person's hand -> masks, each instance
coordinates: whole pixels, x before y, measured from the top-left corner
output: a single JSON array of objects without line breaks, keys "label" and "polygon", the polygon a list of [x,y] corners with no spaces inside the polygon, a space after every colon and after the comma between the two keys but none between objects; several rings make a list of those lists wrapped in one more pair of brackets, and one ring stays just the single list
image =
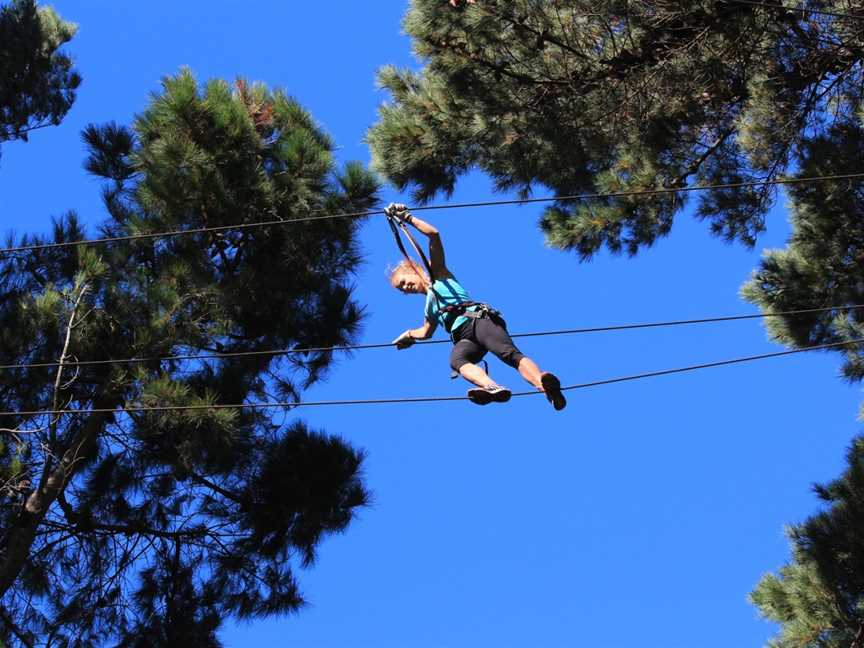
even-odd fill
[{"label": "person's hand", "polygon": [[390,203],[384,210],[386,215],[394,219],[398,222],[410,222],[411,218],[411,215],[406,205],[401,203]]},{"label": "person's hand", "polygon": [[410,331],[406,331],[393,341],[393,342],[398,350],[402,350],[407,348],[413,345],[417,340],[411,336]]}]

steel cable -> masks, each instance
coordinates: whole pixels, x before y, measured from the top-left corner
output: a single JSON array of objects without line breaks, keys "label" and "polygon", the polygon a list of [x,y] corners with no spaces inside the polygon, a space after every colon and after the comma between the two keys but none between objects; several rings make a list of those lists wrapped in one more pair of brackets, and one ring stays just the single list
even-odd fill
[{"label": "steel cable", "polygon": [[[708,185],[696,185],[687,187],[635,190],[601,193],[592,193],[534,198],[513,199],[410,207],[411,211],[457,209],[548,202],[556,202],[649,195],[741,188],[763,186],[800,184],[804,183],[864,178],[864,173],[844,174]],[[0,254],[5,254],[45,249],[67,248],[82,245],[95,245],[149,239],[156,239],[203,233],[240,230],[322,220],[346,218],[357,218],[384,214],[384,210],[369,210],[285,219],[263,221],[149,233],[144,233],[94,239],[23,245],[19,246],[0,248]]]},{"label": "steel cable", "polygon": [[[395,344],[391,342],[354,345],[241,351],[237,352],[193,354],[90,360],[76,360],[9,364],[0,364],[0,371],[41,368],[66,367],[76,367],[117,364],[143,364],[167,361],[219,360],[224,359],[249,357],[294,355],[389,348],[393,348]],[[780,317],[864,308],[864,304],[844,306],[834,306],[742,315],[673,320],[545,331],[517,333],[511,334],[511,338],[540,337],[655,328]],[[416,341],[414,345],[433,345],[450,343],[449,339]]]},{"label": "steel cable", "polygon": [[[12,412],[0,412],[0,417],[18,417],[71,415],[105,413],[141,413],[183,411],[241,409],[290,409],[298,407],[439,402],[463,401],[470,400],[464,396],[434,396],[430,397],[305,401],[223,404],[132,406],[111,408],[36,410]],[[850,341],[821,344],[803,348],[767,353],[674,368],[640,373],[576,384],[562,387],[562,391],[570,391],[617,383],[640,380],[650,378],[766,359],[825,349],[856,345],[864,343],[864,337]],[[543,393],[538,391],[514,392],[512,397],[519,397],[537,395]]]}]

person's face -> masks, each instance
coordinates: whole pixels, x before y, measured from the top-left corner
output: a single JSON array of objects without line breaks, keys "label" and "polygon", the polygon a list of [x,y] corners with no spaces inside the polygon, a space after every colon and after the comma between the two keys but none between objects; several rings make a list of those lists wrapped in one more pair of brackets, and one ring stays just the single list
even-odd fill
[{"label": "person's face", "polygon": [[401,270],[395,277],[395,287],[403,293],[420,293],[425,292],[425,287],[420,277],[417,273],[405,270]]}]

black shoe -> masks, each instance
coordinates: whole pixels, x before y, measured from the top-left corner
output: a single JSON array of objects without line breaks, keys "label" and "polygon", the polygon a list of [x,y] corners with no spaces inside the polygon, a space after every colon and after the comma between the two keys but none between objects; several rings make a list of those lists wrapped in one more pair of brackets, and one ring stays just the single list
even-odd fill
[{"label": "black shoe", "polygon": [[505,387],[494,384],[484,388],[476,387],[468,390],[467,397],[474,403],[480,405],[486,405],[492,402],[504,403],[510,400],[512,392]]},{"label": "black shoe", "polygon": [[559,379],[553,374],[546,372],[541,375],[541,383],[547,399],[553,406],[556,411],[560,411],[566,407],[566,399],[562,393]]}]

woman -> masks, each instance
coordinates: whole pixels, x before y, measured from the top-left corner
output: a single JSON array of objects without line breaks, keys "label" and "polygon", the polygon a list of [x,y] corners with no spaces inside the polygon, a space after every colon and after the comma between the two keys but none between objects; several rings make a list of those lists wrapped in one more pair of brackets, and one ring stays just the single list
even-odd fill
[{"label": "woman", "polygon": [[416,341],[430,338],[439,324],[450,334],[454,344],[450,357],[450,366],[464,378],[475,385],[466,395],[475,404],[485,405],[491,402],[507,402],[512,394],[510,390],[492,381],[487,373],[476,364],[490,351],[505,363],[515,368],[526,381],[544,393],[556,410],[564,409],[566,403],[558,378],[551,373],[541,371],[535,362],[520,352],[513,342],[499,313],[487,305],[472,301],[446,266],[444,252],[439,232],[434,226],[410,214],[404,204],[390,204],[385,211],[390,216],[398,221],[412,226],[429,238],[429,261],[433,280],[414,262],[404,260],[397,265],[390,277],[391,285],[406,294],[426,294],[425,321],[420,327],[407,330],[394,341],[397,349],[406,349]]}]

